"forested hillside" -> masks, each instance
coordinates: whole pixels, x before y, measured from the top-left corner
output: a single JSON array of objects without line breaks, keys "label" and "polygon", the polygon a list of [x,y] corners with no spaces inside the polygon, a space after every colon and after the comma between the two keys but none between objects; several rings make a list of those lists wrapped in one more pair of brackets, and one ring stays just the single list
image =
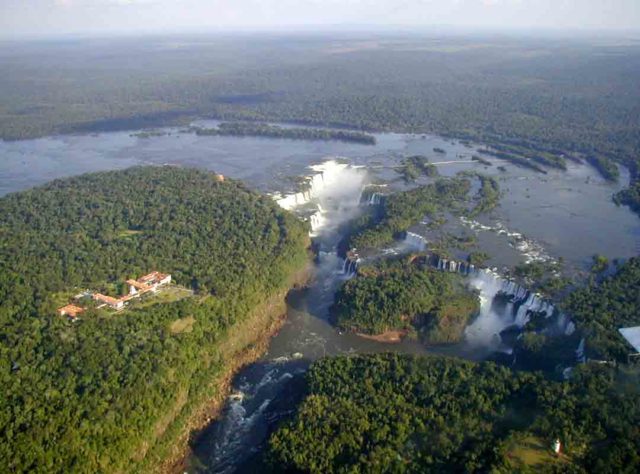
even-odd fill
[{"label": "forested hillside", "polygon": [[[571,381],[563,383],[546,381],[540,374],[517,372],[489,363],[480,364],[445,358],[384,354],[323,359],[314,364],[307,375],[307,395],[294,417],[271,436],[269,458],[274,471],[321,473],[354,472],[548,472],[603,473],[636,472],[640,467],[640,436],[637,429],[640,416],[636,373],[619,373],[606,367],[586,365],[576,368]],[[562,456],[553,455],[551,449],[556,438],[561,441]]]},{"label": "forested hillside", "polygon": [[[208,172],[170,167],[152,167],[87,175],[59,181],[0,199],[0,387],[0,465],[12,472],[120,472],[148,467],[156,445],[166,447],[184,426],[190,412],[206,397],[210,382],[222,373],[236,325],[242,323],[257,306],[287,288],[291,275],[306,265],[307,228],[295,218],[276,206],[269,198],[258,195],[235,181],[221,181]],[[89,310],[75,323],[55,313],[57,298],[85,288],[100,289],[127,278],[136,277],[155,269],[172,274],[177,283],[196,290],[195,296],[177,302],[139,305],[118,314]]]},{"label": "forested hillside", "polygon": [[640,258],[634,258],[627,261],[616,274],[599,283],[594,283],[587,287],[579,289],[570,294],[564,303],[567,312],[572,315],[587,337],[587,355],[593,358],[626,362],[628,353],[633,352],[633,347],[619,334],[618,329],[626,327],[634,327],[640,325]]}]

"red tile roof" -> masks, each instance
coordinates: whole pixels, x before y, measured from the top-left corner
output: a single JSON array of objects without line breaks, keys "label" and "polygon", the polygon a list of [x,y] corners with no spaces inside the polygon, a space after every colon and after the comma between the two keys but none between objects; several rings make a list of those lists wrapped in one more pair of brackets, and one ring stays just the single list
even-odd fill
[{"label": "red tile roof", "polygon": [[61,315],[68,315],[74,318],[79,314],[83,312],[84,312],[84,308],[75,305],[69,304],[58,309],[58,313]]},{"label": "red tile roof", "polygon": [[97,293],[93,295],[94,300],[101,301],[110,305],[115,306],[118,302],[119,300],[115,298],[98,293]]},{"label": "red tile roof", "polygon": [[138,290],[148,291],[152,289],[152,287],[144,283],[131,279],[130,279],[125,282],[127,283],[135,288],[140,289]]}]

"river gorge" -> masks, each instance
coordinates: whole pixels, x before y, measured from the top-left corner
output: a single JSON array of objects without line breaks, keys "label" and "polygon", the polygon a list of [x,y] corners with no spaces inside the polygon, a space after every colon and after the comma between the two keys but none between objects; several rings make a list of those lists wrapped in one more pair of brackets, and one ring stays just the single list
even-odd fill
[{"label": "river gorge", "polygon": [[[507,270],[522,261],[562,261],[566,274],[578,277],[586,271],[594,254],[623,259],[637,254],[640,240],[640,222],[628,209],[614,206],[610,196],[623,187],[630,177],[623,168],[621,183],[607,183],[590,165],[569,162],[567,171],[551,170],[545,175],[500,162],[505,171],[468,160],[471,154],[480,152],[481,145],[466,145],[443,137],[390,134],[376,135],[377,145],[243,137],[198,136],[175,129],[165,129],[161,135],[142,138],[130,132],[42,138],[35,140],[0,143],[0,194],[22,190],[53,179],[85,172],[124,168],[136,165],[191,166],[214,170],[273,196],[280,206],[309,221],[316,255],[310,287],[290,293],[286,321],[260,360],[242,369],[234,378],[233,389],[220,419],[212,423],[196,439],[186,466],[189,472],[255,472],[255,464],[272,428],[290,413],[298,396],[297,381],[312,361],[329,355],[394,351],[409,353],[440,353],[480,361],[496,351],[508,354],[511,348],[499,337],[503,330],[524,325],[529,311],[546,312],[551,329],[569,335],[575,328],[569,317],[556,310],[554,305],[507,277]],[[478,247],[489,255],[485,270],[466,265],[461,255],[445,261],[434,256],[433,266],[439,270],[463,273],[471,287],[480,292],[480,315],[467,328],[462,343],[444,346],[426,346],[410,339],[391,345],[338,331],[329,321],[329,310],[338,287],[355,274],[356,260],[345,260],[338,250],[346,225],[360,214],[365,207],[379,205],[385,194],[409,188],[399,180],[395,169],[403,156],[426,154],[444,177],[466,170],[475,170],[497,177],[503,192],[498,209],[473,219],[451,218],[444,226],[445,232],[474,234]],[[426,223],[416,223],[404,240],[383,251],[386,255],[428,251],[435,236]],[[432,153],[434,148],[444,150],[446,155]]]}]

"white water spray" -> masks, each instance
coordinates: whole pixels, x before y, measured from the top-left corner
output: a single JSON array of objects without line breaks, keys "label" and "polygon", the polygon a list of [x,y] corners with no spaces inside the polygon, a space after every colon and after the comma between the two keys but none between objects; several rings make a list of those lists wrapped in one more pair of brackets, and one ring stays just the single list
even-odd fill
[{"label": "white water spray", "polygon": [[305,178],[305,190],[297,193],[277,198],[277,203],[284,209],[298,211],[305,207],[313,207],[313,212],[308,217],[311,227],[311,235],[316,236],[324,232],[335,230],[341,224],[355,217],[359,211],[360,203],[367,175],[364,168],[354,166],[334,160],[329,160],[323,163],[309,167],[314,172]]}]

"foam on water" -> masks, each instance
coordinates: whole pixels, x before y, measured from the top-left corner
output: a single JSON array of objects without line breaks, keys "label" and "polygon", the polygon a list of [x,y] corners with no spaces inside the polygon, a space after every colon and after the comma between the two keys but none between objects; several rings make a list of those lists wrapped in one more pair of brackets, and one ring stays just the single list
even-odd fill
[{"label": "foam on water", "polygon": [[479,231],[492,232],[509,238],[509,245],[519,251],[525,258],[525,263],[540,262],[551,262],[555,260],[548,255],[543,246],[531,239],[526,238],[522,233],[509,230],[503,223],[499,222],[492,226],[483,224],[477,221],[463,217],[460,217],[461,222],[473,231]]}]

